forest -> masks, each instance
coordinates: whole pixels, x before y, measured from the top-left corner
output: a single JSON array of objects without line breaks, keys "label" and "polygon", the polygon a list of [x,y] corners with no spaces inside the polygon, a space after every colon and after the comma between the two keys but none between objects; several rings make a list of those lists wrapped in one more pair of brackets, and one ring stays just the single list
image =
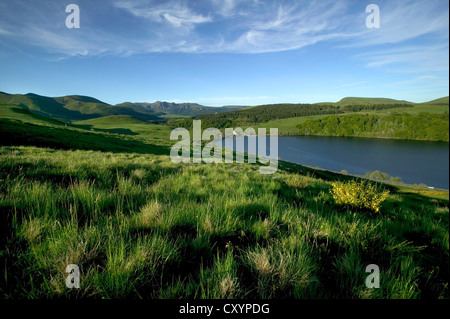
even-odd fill
[{"label": "forest", "polygon": [[444,141],[449,141],[449,113],[442,114],[420,113],[416,115],[401,113],[393,113],[388,115],[366,114],[351,114],[343,116],[328,116],[320,119],[308,120],[297,126],[301,135],[349,136],[373,137],[388,138],[410,139]]}]

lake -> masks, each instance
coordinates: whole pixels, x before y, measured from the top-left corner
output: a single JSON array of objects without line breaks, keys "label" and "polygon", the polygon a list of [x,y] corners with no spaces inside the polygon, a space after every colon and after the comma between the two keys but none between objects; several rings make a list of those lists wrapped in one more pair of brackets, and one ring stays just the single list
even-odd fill
[{"label": "lake", "polygon": [[[351,174],[362,175],[377,170],[388,174],[394,177],[400,177],[402,181],[409,184],[420,183],[439,188],[449,189],[449,143],[443,142],[434,142],[367,138],[343,137],[302,136],[279,136],[278,141],[278,155],[282,160],[338,172],[345,170]],[[270,149],[269,137],[266,137],[268,148]],[[245,143],[245,151],[247,151],[247,143]],[[241,139],[245,137],[237,137],[234,139]]]}]

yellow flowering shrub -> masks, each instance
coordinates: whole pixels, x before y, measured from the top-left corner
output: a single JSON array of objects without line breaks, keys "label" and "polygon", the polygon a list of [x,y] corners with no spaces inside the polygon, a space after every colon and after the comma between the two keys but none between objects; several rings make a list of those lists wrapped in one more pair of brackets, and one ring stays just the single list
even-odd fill
[{"label": "yellow flowering shrub", "polygon": [[376,185],[363,180],[359,182],[353,180],[348,182],[332,182],[333,187],[330,191],[336,203],[339,204],[348,205],[359,208],[364,208],[379,212],[381,203],[387,198],[390,192],[386,190],[379,189]]}]

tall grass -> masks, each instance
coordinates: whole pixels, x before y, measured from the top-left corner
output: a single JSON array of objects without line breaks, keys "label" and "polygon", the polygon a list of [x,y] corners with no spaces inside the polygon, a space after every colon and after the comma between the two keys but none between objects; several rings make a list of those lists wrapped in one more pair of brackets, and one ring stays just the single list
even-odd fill
[{"label": "tall grass", "polygon": [[[0,280],[0,292],[3,298],[311,298],[448,298],[449,234],[448,196],[436,196],[409,192],[405,189],[392,189],[376,215],[357,207],[336,205],[331,194],[332,181],[293,171],[280,170],[274,175],[260,175],[257,166],[245,164],[183,165],[173,164],[167,156],[129,153],[110,153],[90,151],[66,151],[32,147],[1,147],[0,152],[0,215],[1,219],[0,262],[3,271]],[[68,289],[65,285],[67,264],[78,264],[81,272],[81,289]],[[380,289],[370,289],[365,286],[365,266],[376,263],[380,268]]]}]

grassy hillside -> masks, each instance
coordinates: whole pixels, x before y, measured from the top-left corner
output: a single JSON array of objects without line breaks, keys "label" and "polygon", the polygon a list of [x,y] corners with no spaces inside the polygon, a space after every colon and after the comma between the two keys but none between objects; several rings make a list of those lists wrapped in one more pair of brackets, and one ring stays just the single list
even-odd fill
[{"label": "grassy hillside", "polygon": [[82,121],[74,122],[74,124],[78,124],[97,125],[127,125],[140,124],[144,124],[148,123],[148,122],[132,116],[126,115],[114,115],[112,116],[108,116],[92,119]]},{"label": "grassy hillside", "polygon": [[131,115],[146,120],[161,120],[156,112],[140,108],[136,106],[124,107],[110,105],[93,98],[84,96],[69,96],[53,98],[30,93],[25,95],[15,94],[0,93],[0,104],[16,105],[29,110],[36,114],[68,122],[112,115]]},{"label": "grassy hillside", "polygon": [[415,104],[410,107],[406,108],[396,108],[381,110],[376,111],[377,114],[385,114],[400,113],[404,113],[408,114],[415,115],[422,113],[440,114],[444,114],[449,113],[449,103],[445,104],[437,103],[436,104],[430,103],[418,103],[420,104]]},{"label": "grassy hillside", "polygon": [[[171,143],[167,140],[170,133],[170,128],[166,126],[151,124],[135,124],[119,126],[115,125],[94,128],[92,124],[77,125],[69,124],[34,114],[27,110],[17,106],[11,105],[0,105],[0,145],[29,145],[59,149],[69,149],[98,150],[116,152],[123,152],[132,151],[138,153],[156,153],[169,152],[166,148]],[[131,135],[139,135],[129,128],[133,125],[145,125],[145,135],[138,139],[130,136],[125,136],[122,134]],[[143,123],[136,119],[130,117],[118,117],[124,122]],[[90,121],[103,123],[108,122],[108,119],[100,118]],[[158,144],[158,147],[155,146],[155,140]],[[115,119],[110,119],[112,123]]]},{"label": "grassy hillside", "polygon": [[427,102],[421,104],[439,104],[448,105],[449,103],[449,96],[445,97],[444,97]]},{"label": "grassy hillside", "polygon": [[[260,175],[255,165],[175,165],[164,155],[137,154],[132,151],[114,154],[109,152],[60,150],[13,146],[0,148],[0,214],[1,218],[0,259],[5,274],[0,279],[0,295],[12,298],[244,298],[448,298],[449,257],[448,236],[449,219],[448,200],[438,193],[411,193],[406,189],[393,189],[377,215],[368,211],[336,204],[330,194],[331,180],[308,175],[298,166],[282,168],[274,176]],[[80,290],[65,289],[65,268],[70,262],[79,265],[82,276]],[[382,289],[365,288],[365,266],[374,263],[380,266]]]},{"label": "grassy hillside", "polygon": [[140,119],[132,116],[125,116],[122,115],[118,116],[110,116],[93,119],[82,121],[77,121],[72,123],[79,127],[87,129],[92,129],[114,133],[117,133],[129,135],[137,135],[165,140],[168,140],[170,135],[171,129],[169,126],[158,123],[146,121]]},{"label": "grassy hillside", "polygon": [[28,145],[61,149],[99,150],[103,151],[120,152],[151,153],[159,154],[168,152],[168,147],[167,149],[162,145],[156,146],[152,140],[135,139],[121,135],[108,133],[88,132],[70,127],[62,127],[33,124],[10,119],[6,119],[0,118],[0,145]]},{"label": "grassy hillside", "polygon": [[345,97],[336,103],[336,104],[343,105],[373,105],[394,104],[412,104],[412,102],[410,102],[403,100],[398,100],[386,98],[374,98],[352,97]]},{"label": "grassy hillside", "polygon": [[28,110],[16,105],[0,104],[0,118],[5,119],[15,119],[20,121],[41,124],[65,125],[65,123],[48,117],[42,116],[35,114]]},{"label": "grassy hillside", "polygon": [[64,108],[61,103],[51,98],[37,95],[33,94],[24,94],[26,95],[0,93],[0,104],[16,105],[31,111],[36,114],[43,116],[56,118],[65,121],[72,119],[85,119],[90,117],[78,112]]}]

